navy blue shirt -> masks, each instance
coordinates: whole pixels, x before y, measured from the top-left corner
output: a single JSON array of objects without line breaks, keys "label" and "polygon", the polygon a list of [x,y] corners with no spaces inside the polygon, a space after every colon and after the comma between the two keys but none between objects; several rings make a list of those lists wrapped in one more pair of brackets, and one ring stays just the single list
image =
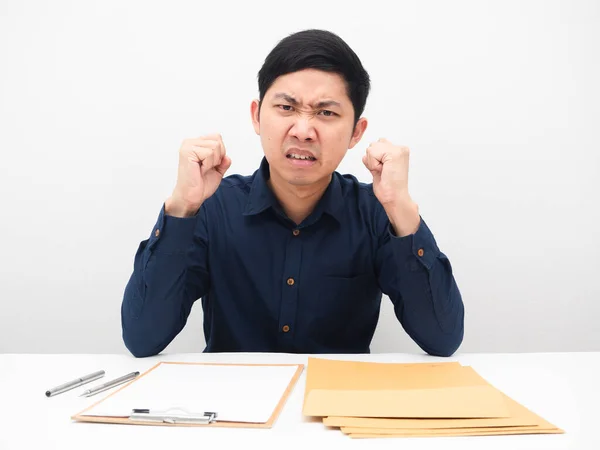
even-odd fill
[{"label": "navy blue shirt", "polygon": [[370,345],[379,317],[382,292],[389,296],[400,324],[421,349],[432,355],[449,356],[457,350],[463,339],[464,307],[448,258],[440,251],[431,232],[422,218],[415,234],[397,238],[383,208],[374,195],[372,185],[359,182],[354,176],[336,173],[314,211],[298,226],[287,217],[267,184],[270,168],[264,158],[260,167],[252,176],[232,175],[224,178],[215,194],[206,200],[194,218],[177,218],[165,215],[164,204],[148,240],[142,241],[135,255],[133,272],[125,289],[121,310],[123,337],[126,346],[133,355],[141,357],[159,354],[183,328],[195,301],[201,299],[204,315],[205,352],[367,353]]}]

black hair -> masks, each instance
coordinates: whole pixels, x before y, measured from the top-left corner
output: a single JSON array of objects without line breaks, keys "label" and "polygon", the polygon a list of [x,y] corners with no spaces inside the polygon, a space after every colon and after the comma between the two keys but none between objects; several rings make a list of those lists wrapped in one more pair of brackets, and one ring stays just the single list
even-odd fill
[{"label": "black hair", "polygon": [[267,56],[258,74],[259,102],[262,103],[265,93],[278,77],[290,73],[306,69],[316,69],[339,74],[343,77],[346,83],[348,96],[353,104],[354,112],[354,126],[363,113],[370,88],[370,79],[359,58],[346,42],[337,35],[330,31],[315,29],[309,29],[289,35],[281,40],[277,44]]}]

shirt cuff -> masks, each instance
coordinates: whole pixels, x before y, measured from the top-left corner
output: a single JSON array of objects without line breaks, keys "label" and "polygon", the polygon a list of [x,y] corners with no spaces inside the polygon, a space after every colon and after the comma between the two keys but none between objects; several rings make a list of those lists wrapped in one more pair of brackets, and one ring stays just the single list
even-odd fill
[{"label": "shirt cuff", "polygon": [[397,260],[405,261],[414,257],[423,265],[430,270],[436,259],[440,255],[440,251],[430,230],[422,218],[420,218],[420,222],[417,231],[413,234],[401,237],[398,237],[395,233],[391,222],[388,226],[388,231],[393,248],[394,254]]},{"label": "shirt cuff", "polygon": [[187,218],[180,218],[169,216],[165,213],[165,205],[163,204],[158,218],[150,236],[148,245],[150,250],[168,254],[183,253],[187,251],[192,243],[195,229],[197,223],[198,215]]}]

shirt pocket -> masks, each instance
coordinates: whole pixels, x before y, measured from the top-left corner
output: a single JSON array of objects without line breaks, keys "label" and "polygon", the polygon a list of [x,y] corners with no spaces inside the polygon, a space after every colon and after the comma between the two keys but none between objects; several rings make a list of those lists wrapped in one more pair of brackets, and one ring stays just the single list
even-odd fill
[{"label": "shirt pocket", "polygon": [[319,280],[317,287],[318,291],[317,299],[316,316],[321,319],[325,319],[335,323],[354,321],[361,314],[365,312],[375,299],[377,291],[377,284],[373,274],[369,273],[365,273],[350,277],[330,276],[322,276]]},{"label": "shirt pocket", "polygon": [[317,279],[314,286],[316,292],[311,303],[307,320],[309,337],[311,341],[318,345],[319,350],[332,353],[361,352],[367,352],[370,341],[378,320],[381,295],[375,276],[371,272],[350,277],[322,276]]}]

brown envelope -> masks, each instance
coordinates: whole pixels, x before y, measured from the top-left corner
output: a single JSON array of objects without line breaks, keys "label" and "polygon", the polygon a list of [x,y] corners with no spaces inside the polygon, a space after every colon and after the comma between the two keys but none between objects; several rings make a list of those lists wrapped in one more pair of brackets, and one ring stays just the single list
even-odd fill
[{"label": "brown envelope", "polygon": [[410,437],[439,437],[482,436],[505,435],[530,434],[562,434],[565,432],[559,429],[549,430],[534,429],[532,430],[521,430],[499,431],[472,432],[458,433],[448,432],[445,434],[417,434],[413,435],[385,434],[358,434],[360,433],[349,434],[348,436],[352,438],[387,438]]},{"label": "brown envelope", "polygon": [[475,418],[506,417],[510,416],[502,394],[491,386],[474,371],[465,371],[463,366],[456,362],[430,364],[426,363],[397,364],[391,363],[372,363],[330,360],[318,358],[309,358],[308,363],[303,413],[307,416],[385,417]]},{"label": "brown envelope", "polygon": [[402,429],[440,429],[474,427],[498,427],[521,426],[535,426],[535,420],[530,418],[518,417],[497,418],[487,419],[476,418],[472,419],[410,419],[392,418],[392,419],[380,418],[344,417],[334,416],[322,418],[324,425],[337,428],[346,427],[371,428]]},{"label": "brown envelope", "polygon": [[321,389],[369,389],[373,387],[373,378],[374,374],[378,377],[377,381],[379,389],[395,389],[400,384],[406,388],[415,387],[408,384],[415,381],[412,377],[405,377],[409,373],[427,374],[429,370],[437,370],[445,372],[460,371],[463,367],[459,362],[424,363],[383,363],[337,360],[309,357],[307,367],[311,368],[306,374],[307,384],[314,384],[314,388]]},{"label": "brown envelope", "polygon": [[[497,425],[475,426],[468,426],[479,419],[453,420],[420,420],[425,424],[433,422],[439,424],[439,427],[423,428],[399,428],[374,427],[364,426],[368,423],[363,418],[361,426],[342,426],[341,431],[346,434],[366,434],[408,436],[423,436],[436,435],[440,436],[461,435],[478,435],[484,433],[493,432],[499,434],[513,434],[533,432],[540,433],[565,433],[563,431],[518,403],[504,394],[507,404],[514,419],[519,420],[523,423],[529,423],[533,425],[511,426],[506,425],[506,419],[488,419],[484,421],[491,423],[495,421]],[[443,426],[443,422],[451,422],[447,428]],[[377,422],[371,421],[372,426]],[[360,422],[354,420],[355,424]]]},{"label": "brown envelope", "polygon": [[[351,417],[326,417],[322,420],[326,426],[341,427],[341,431],[353,438],[410,437],[443,436],[474,436],[520,434],[563,434],[563,431],[501,392],[511,416],[507,418],[473,419],[390,419]],[[473,378],[478,377],[480,381],[485,381],[470,367],[462,367],[463,372],[470,372],[469,376]]]},{"label": "brown envelope", "polygon": [[501,393],[490,386],[469,386],[432,389],[419,389],[390,391],[374,390],[349,391],[331,390],[314,390],[310,392],[304,409],[304,415],[311,416],[342,415],[352,417],[367,417],[400,418],[404,417],[423,418],[471,418],[510,417]]},{"label": "brown envelope", "polygon": [[[466,419],[408,419],[394,418],[390,419],[374,418],[352,417],[327,417],[323,419],[323,423],[327,426],[338,427],[394,429],[411,429],[462,428],[485,427],[533,426],[545,426],[554,427],[542,418],[504,394],[502,394],[506,403],[510,417],[485,419],[476,418]],[[462,369],[475,373],[471,367],[465,367]]]},{"label": "brown envelope", "polygon": [[408,436],[430,435],[434,436],[441,435],[446,436],[451,435],[455,435],[478,433],[496,432],[500,434],[506,434],[507,432],[544,431],[561,431],[554,427],[523,426],[521,427],[491,427],[469,428],[437,429],[388,429],[366,428],[360,428],[342,427],[341,430],[344,434],[370,434]]}]

